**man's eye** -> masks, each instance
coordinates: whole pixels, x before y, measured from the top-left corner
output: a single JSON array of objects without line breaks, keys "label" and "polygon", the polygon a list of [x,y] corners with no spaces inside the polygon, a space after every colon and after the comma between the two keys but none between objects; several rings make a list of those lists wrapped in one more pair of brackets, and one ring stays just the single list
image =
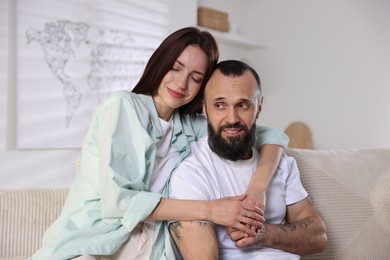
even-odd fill
[{"label": "man's eye", "polygon": [[247,103],[240,103],[239,106],[239,108],[246,109],[250,108],[250,105]]},{"label": "man's eye", "polygon": [[214,104],[215,108],[219,109],[223,109],[224,108],[224,104],[222,103],[216,103]]}]

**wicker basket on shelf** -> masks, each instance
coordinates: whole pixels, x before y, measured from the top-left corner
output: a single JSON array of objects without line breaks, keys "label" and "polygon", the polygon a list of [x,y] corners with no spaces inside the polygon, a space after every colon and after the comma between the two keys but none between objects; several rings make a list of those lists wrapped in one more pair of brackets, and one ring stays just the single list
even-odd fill
[{"label": "wicker basket on shelf", "polygon": [[213,29],[224,32],[228,32],[229,30],[228,17],[228,13],[223,12],[204,7],[198,7],[198,26],[200,26]]}]

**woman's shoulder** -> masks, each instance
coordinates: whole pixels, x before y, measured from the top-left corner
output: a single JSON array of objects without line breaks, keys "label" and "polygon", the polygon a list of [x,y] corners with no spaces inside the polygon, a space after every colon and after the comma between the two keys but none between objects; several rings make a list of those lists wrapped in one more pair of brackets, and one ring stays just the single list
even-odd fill
[{"label": "woman's shoulder", "polygon": [[104,107],[117,106],[129,109],[130,108],[136,109],[137,110],[141,108],[144,109],[149,110],[154,108],[154,105],[152,97],[147,95],[140,94],[134,93],[130,91],[124,90],[119,90],[121,91],[117,91],[110,93],[110,94],[106,100],[102,103],[100,107]]},{"label": "woman's shoulder", "polygon": [[193,124],[201,124],[203,125],[205,123],[206,119],[203,115],[199,114],[180,114],[182,121],[187,122]]},{"label": "woman's shoulder", "polygon": [[197,114],[182,114],[181,116],[181,120],[184,128],[184,132],[188,135],[194,135],[195,137],[194,141],[195,140],[197,140],[206,135],[207,131],[207,128],[206,119],[203,115]]},{"label": "woman's shoulder", "polygon": [[139,102],[148,103],[153,102],[152,99],[152,97],[147,95],[139,94],[126,90],[121,90],[113,92],[109,95],[109,96],[107,100],[125,100],[133,102]]}]

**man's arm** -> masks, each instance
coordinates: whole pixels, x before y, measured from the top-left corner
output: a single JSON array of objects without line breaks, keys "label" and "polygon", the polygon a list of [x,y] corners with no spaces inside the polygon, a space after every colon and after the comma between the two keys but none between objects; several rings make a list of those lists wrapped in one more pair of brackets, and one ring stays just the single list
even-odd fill
[{"label": "man's arm", "polygon": [[209,260],[218,259],[218,243],[214,229],[212,224],[207,222],[195,221],[182,221],[178,222],[174,222],[169,225],[169,229],[172,236],[183,258],[184,259],[189,260],[193,259],[195,260],[202,259]]},{"label": "man's arm", "polygon": [[325,224],[309,198],[307,198],[294,204],[287,206],[286,224],[281,224],[277,225],[273,224],[265,223],[262,229],[257,233],[256,237],[244,237],[244,233],[240,231],[232,231],[231,228],[228,232],[232,240],[235,241],[237,247],[246,247],[255,244],[260,244],[265,246],[274,248],[300,255],[312,254],[323,251],[325,248],[327,240]]}]

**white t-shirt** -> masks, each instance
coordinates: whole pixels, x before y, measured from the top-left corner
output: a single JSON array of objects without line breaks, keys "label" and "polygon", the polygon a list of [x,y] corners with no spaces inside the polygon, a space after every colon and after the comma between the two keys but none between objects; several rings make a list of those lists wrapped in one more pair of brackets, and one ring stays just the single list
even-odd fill
[{"label": "white t-shirt", "polygon": [[[178,166],[171,177],[170,186],[170,197],[177,199],[213,200],[228,196],[234,196],[244,194],[252,176],[258,164],[259,154],[257,150],[253,149],[253,154],[252,159],[236,161],[231,161],[222,159],[216,154],[209,149],[207,136],[192,144],[192,154]],[[286,206],[297,202],[307,197],[307,193],[301,183],[297,166],[295,159],[284,154],[283,155],[277,170],[269,184],[267,193],[266,210],[266,222],[276,224],[283,224],[286,212]],[[237,248],[231,240],[224,226],[214,225],[219,244],[219,259],[299,259],[299,256],[276,249],[257,246],[244,249]]]},{"label": "white t-shirt", "polygon": [[163,132],[163,136],[156,144],[157,149],[155,163],[152,174],[150,182],[150,186],[149,191],[153,192],[160,193],[168,180],[171,173],[171,169],[173,169],[179,157],[179,153],[171,146],[171,142],[173,130],[173,116],[168,122],[161,119],[160,120]]}]

